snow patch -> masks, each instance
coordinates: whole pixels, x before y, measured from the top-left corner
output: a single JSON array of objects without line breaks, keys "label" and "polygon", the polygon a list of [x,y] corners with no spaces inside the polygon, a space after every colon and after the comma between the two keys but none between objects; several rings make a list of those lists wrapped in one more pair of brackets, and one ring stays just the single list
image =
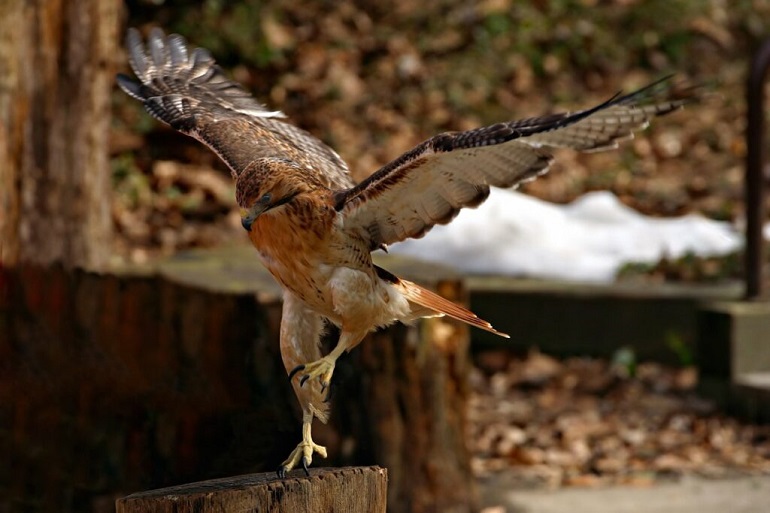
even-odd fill
[{"label": "snow patch", "polygon": [[[436,227],[422,239],[405,241],[390,247],[392,252],[448,265],[469,273],[500,274],[578,281],[610,282],[623,265],[630,262],[655,263],[664,257],[677,258],[689,253],[701,256],[725,255],[738,250],[743,244],[743,237],[729,223],[710,220],[696,213],[676,218],[655,218],[643,215],[624,205],[611,192],[591,192],[567,205],[556,205],[514,191],[494,189],[485,203],[479,209],[466,209],[449,225]],[[770,224],[765,229],[765,235],[770,239]]]}]

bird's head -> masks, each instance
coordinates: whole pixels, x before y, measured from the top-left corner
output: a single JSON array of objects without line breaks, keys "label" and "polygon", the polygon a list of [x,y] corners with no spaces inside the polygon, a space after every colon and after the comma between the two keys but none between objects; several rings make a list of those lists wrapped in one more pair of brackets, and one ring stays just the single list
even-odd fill
[{"label": "bird's head", "polygon": [[303,171],[296,163],[285,159],[273,158],[264,158],[252,162],[239,176],[236,182],[236,200],[240,208],[242,224],[247,231],[251,231],[251,226],[258,217],[268,212],[277,211],[281,207],[295,200],[300,195],[313,189],[307,181],[307,171]]}]

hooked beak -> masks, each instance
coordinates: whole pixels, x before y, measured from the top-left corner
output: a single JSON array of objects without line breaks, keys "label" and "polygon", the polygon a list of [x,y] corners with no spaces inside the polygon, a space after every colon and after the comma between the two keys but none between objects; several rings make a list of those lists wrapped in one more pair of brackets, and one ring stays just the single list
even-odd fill
[{"label": "hooked beak", "polygon": [[241,218],[241,223],[244,229],[249,233],[254,222],[261,212],[256,212],[241,208],[240,212]]},{"label": "hooked beak", "polygon": [[[255,220],[266,211],[282,206],[292,201],[296,197],[298,193],[293,193],[271,204],[267,201],[263,202],[261,201],[257,203],[249,209],[243,208],[240,209],[242,224],[245,230],[250,231]],[[269,196],[265,196],[269,199]]]}]

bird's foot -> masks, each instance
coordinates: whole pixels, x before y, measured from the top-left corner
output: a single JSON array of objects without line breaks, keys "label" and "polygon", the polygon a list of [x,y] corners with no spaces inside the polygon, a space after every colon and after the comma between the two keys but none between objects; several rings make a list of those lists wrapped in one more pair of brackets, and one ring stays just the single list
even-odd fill
[{"label": "bird's foot", "polygon": [[335,359],[327,356],[313,362],[303,365],[299,365],[292,370],[289,375],[290,380],[299,373],[301,373],[300,386],[304,385],[307,380],[317,378],[320,380],[322,391],[329,387],[335,367]]},{"label": "bird's foot", "polygon": [[278,469],[277,472],[279,478],[285,478],[287,473],[300,463],[308,477],[310,475],[308,467],[312,462],[312,457],[314,452],[319,454],[323,458],[327,458],[327,451],[325,447],[314,443],[311,438],[300,442]]}]

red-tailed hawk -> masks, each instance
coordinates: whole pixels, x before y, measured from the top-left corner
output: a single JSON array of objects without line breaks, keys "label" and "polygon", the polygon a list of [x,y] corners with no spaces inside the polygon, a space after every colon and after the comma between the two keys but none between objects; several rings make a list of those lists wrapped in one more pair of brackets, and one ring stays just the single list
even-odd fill
[{"label": "red-tailed hawk", "polygon": [[[420,237],[437,224],[448,223],[463,207],[476,207],[487,198],[491,186],[514,187],[545,173],[553,159],[551,148],[564,147],[584,151],[608,150],[647,125],[651,118],[671,112],[694,98],[693,92],[676,93],[665,79],[628,95],[618,95],[597,106],[584,110],[496,124],[468,131],[441,134],[427,140],[381,168],[360,184],[354,184],[344,161],[333,150],[308,133],[291,125],[280,112],[270,111],[224,74],[205,49],[189,50],[184,38],[154,29],[145,47],[137,30],[128,30],[127,43],[129,61],[139,83],[119,74],[118,83],[125,92],[142,102],[151,115],[209,146],[229,167],[236,182],[236,198],[242,213],[242,222],[262,261],[285,291],[280,345],[283,361],[303,411],[303,439],[278,469],[281,476],[301,463],[306,472],[315,451],[325,458],[327,449],[312,442],[311,425],[314,417],[326,422],[329,408],[324,398],[338,357],[358,345],[370,330],[396,322],[443,314],[507,338],[471,312],[411,282],[399,278],[372,263],[371,251],[411,237]],[[341,328],[337,347],[323,357],[318,346],[325,319]]]}]

